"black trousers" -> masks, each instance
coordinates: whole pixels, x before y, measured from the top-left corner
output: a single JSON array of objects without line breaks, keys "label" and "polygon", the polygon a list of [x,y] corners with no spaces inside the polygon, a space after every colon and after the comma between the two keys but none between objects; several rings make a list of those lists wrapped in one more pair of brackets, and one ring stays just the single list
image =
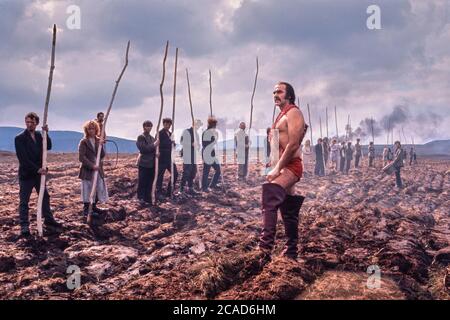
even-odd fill
[{"label": "black trousers", "polygon": [[316,160],[315,167],[315,175],[320,176],[324,176],[325,174],[324,162],[319,159],[320,160]]},{"label": "black trousers", "polygon": [[[213,162],[212,164],[208,164],[204,162],[203,166],[202,183],[202,190],[206,190],[209,186],[214,187],[216,186],[219,180],[221,174],[221,170],[220,165],[218,162]],[[208,182],[209,174],[211,168],[214,168],[215,172],[213,177],[211,183]]]},{"label": "black trousers", "polygon": [[[158,175],[156,187],[157,192],[161,192],[162,190],[163,180],[166,169],[170,174],[172,170],[172,165],[169,158],[169,162],[165,160],[159,163]],[[174,183],[175,185],[178,177],[178,173],[176,165],[174,165]],[[172,189],[171,180],[170,180],[168,184],[167,191],[168,194],[170,194]]]},{"label": "black trousers", "polygon": [[137,193],[138,199],[150,203],[152,202],[152,198],[151,194],[153,181],[154,181],[155,173],[155,168],[146,168],[139,166],[138,179],[138,188]]},{"label": "black trousers", "polygon": [[346,163],[345,172],[348,174],[349,171],[351,166],[351,161],[353,160],[349,159],[346,159]]},{"label": "black trousers", "polygon": [[400,174],[401,170],[400,168],[399,168],[395,170],[396,182],[396,184],[398,188],[402,188],[403,186],[401,176]]},{"label": "black trousers", "polygon": [[374,159],[373,157],[369,157],[369,167],[373,167],[373,163]]},{"label": "black trousers", "polygon": [[340,172],[344,172],[345,164],[346,160],[345,162],[345,158],[340,157]]},{"label": "black trousers", "polygon": [[359,168],[359,164],[361,156],[357,154],[356,156],[355,154],[355,168]]},{"label": "black trousers", "polygon": [[[37,175],[37,177],[30,179],[23,180],[19,179],[19,185],[20,189],[19,194],[20,201],[19,208],[19,219],[21,227],[29,227],[29,200],[34,188],[39,195],[40,189],[40,183],[41,177]],[[50,198],[46,187],[44,191],[42,212],[45,220],[53,218],[50,207]]]},{"label": "black trousers", "polygon": [[195,164],[183,164],[183,172],[181,181],[180,188],[183,189],[187,182],[189,188],[193,188],[193,185],[194,179],[197,173],[197,165]]}]

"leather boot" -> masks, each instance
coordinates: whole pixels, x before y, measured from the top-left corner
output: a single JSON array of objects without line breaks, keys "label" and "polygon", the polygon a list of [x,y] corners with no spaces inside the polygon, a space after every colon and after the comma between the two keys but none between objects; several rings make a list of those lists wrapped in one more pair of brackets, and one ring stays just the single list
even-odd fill
[{"label": "leather boot", "polygon": [[299,212],[305,198],[302,196],[297,196],[287,195],[285,200],[280,207],[281,214],[284,224],[285,232],[287,239],[286,244],[286,248],[284,252],[284,255],[295,260],[297,259],[298,253],[297,249],[298,239],[298,234]]},{"label": "leather boot", "polygon": [[89,211],[89,205],[91,204],[87,203],[83,203],[83,215],[86,216],[88,215]]},{"label": "leather boot", "polygon": [[95,213],[99,215],[101,215],[106,214],[106,210],[100,209],[97,207],[97,202],[96,202],[93,204],[92,211]]},{"label": "leather boot", "polygon": [[284,188],[277,184],[271,183],[265,183],[262,187],[262,202],[263,224],[263,229],[261,237],[259,246],[261,250],[269,254],[272,251],[274,244],[276,232],[277,217],[277,213],[279,208],[285,199],[286,195],[286,192]]}]

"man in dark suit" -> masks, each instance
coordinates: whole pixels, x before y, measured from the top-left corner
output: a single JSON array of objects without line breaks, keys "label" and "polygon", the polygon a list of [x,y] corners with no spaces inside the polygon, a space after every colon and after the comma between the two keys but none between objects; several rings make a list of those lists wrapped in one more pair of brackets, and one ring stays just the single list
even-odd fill
[{"label": "man in dark suit", "polygon": [[[42,168],[43,139],[40,132],[36,132],[36,128],[39,123],[39,118],[37,114],[33,113],[28,113],[25,118],[26,129],[21,133],[15,137],[15,144],[16,154],[19,161],[19,185],[20,189],[19,194],[20,199],[19,212],[19,218],[21,229],[21,236],[26,237],[30,237],[29,222],[29,199],[34,188],[38,194],[40,191],[40,185],[41,175],[46,175],[48,172],[48,168]],[[50,207],[50,198],[46,187],[44,193],[42,210],[44,219],[44,224],[47,226],[60,228],[61,224],[54,220]],[[51,150],[52,144],[50,137],[47,134],[47,150]],[[48,131],[48,127],[43,125],[42,130]]]},{"label": "man in dark suit", "polygon": [[[158,196],[162,196],[162,188],[164,175],[166,170],[172,174],[172,147],[174,147],[174,142],[172,139],[172,134],[170,131],[172,124],[172,120],[169,118],[164,118],[163,121],[163,128],[159,132],[159,164],[156,191],[158,194]],[[167,189],[167,196],[170,196],[172,188],[171,181],[169,181]],[[176,166],[174,166],[174,185],[177,180],[178,174]]]},{"label": "man in dark suit", "polygon": [[155,138],[150,135],[153,126],[152,122],[147,120],[143,124],[143,133],[137,137],[136,145],[140,153],[137,164],[138,166],[138,181],[137,198],[144,204],[152,204],[152,186],[155,175],[155,163],[156,149],[159,143]]},{"label": "man in dark suit", "polygon": [[315,147],[315,154],[316,158],[315,163],[315,175],[318,176],[323,176],[325,175],[324,162],[323,147],[322,142],[323,142],[322,138],[319,138],[317,143]]}]

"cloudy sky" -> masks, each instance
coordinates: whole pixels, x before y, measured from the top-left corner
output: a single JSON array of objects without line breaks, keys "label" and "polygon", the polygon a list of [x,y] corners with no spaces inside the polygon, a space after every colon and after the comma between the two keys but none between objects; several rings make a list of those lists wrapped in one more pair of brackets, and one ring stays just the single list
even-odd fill
[{"label": "cloudy sky", "polygon": [[[334,106],[337,106],[339,131],[343,133],[349,114],[352,128],[367,142],[372,117],[377,144],[386,141],[386,127],[394,125],[394,139],[415,137],[415,143],[450,138],[450,0],[237,0],[140,0],[78,0],[40,1],[0,0],[0,126],[23,126],[23,115],[32,110],[42,115],[48,78],[51,42],[51,25],[58,24],[56,63],[49,115],[49,126],[55,130],[81,130],[82,123],[107,108],[116,78],[122,67],[127,40],[131,41],[129,66],[120,84],[108,125],[108,134],[134,139],[140,132],[142,120],[149,119],[156,123],[160,107],[159,85],[161,80],[163,52],[166,40],[170,41],[165,87],[165,116],[171,116],[175,47],[179,48],[178,78],[175,127],[179,129],[189,126],[190,117],[185,72],[185,68],[189,68],[195,117],[205,120],[209,111],[208,69],[212,71],[214,113],[224,127],[234,128],[240,120],[250,121],[250,101],[258,56],[260,64],[258,82],[254,103],[254,128],[264,128],[271,124],[273,105],[271,93],[276,82],[282,80],[293,84],[307,119],[306,104],[310,104],[314,137],[319,137],[319,116],[325,133],[325,109],[329,109],[329,135],[335,135]],[[381,11],[381,30],[367,29],[367,6],[377,4]],[[80,7],[80,29],[70,30],[66,22],[72,17],[67,11],[70,4]]]}]

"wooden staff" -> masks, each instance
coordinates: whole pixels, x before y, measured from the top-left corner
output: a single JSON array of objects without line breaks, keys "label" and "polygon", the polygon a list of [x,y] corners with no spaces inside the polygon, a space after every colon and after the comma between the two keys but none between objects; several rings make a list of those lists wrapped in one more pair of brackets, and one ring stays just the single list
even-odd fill
[{"label": "wooden staff", "polygon": [[[251,134],[252,124],[253,109],[254,107],[253,103],[256,89],[257,84],[257,80],[259,71],[259,64],[258,57],[256,57],[256,71],[253,89],[251,99],[251,109],[250,116],[249,131],[249,135]],[[260,161],[259,156],[259,140],[257,135],[257,163],[261,162]]]},{"label": "wooden staff", "polygon": [[387,138],[387,142],[386,145],[389,145],[389,141],[390,129],[390,117],[388,120]]},{"label": "wooden staff", "polygon": [[326,128],[327,138],[329,138],[328,123],[328,109],[326,106]]},{"label": "wooden staff", "polygon": [[212,99],[212,85],[211,74],[211,70],[209,70],[209,81],[210,93],[209,98],[210,110],[210,114],[211,118],[213,116]]},{"label": "wooden staff", "polygon": [[[125,59],[125,63],[121,72],[116,82],[112,95],[109,106],[105,115],[104,121],[101,132],[100,140],[105,140],[105,132],[108,118],[114,101],[118,86],[125,71],[128,65],[128,57],[130,45],[130,41],[128,41],[126,51]],[[93,205],[95,201],[97,185],[98,177],[98,170],[95,170],[92,181],[92,188],[90,196],[90,202],[89,209],[88,222],[90,224]],[[103,145],[99,143],[96,159],[96,166],[99,167],[100,163],[101,152]]]},{"label": "wooden staff", "polygon": [[176,48],[175,64],[174,75],[173,95],[173,99],[172,120],[172,132],[171,153],[171,167],[172,165],[171,172],[171,197],[173,197],[175,180],[174,176],[175,168],[176,170],[175,155],[175,149],[174,144],[175,138],[174,134],[175,130],[175,111],[176,93],[177,71],[178,52],[178,48]]},{"label": "wooden staff", "polygon": [[[186,76],[187,80],[188,92],[189,102],[191,115],[193,132],[194,146],[194,164],[195,164],[197,148],[196,129],[194,117],[192,101],[191,94],[189,77],[188,70],[186,67]],[[201,189],[201,177],[199,180],[199,185]]]},{"label": "wooden staff", "polygon": [[407,140],[406,136],[404,132],[404,127],[402,127],[402,133],[405,140],[404,139],[405,143],[406,144],[407,144]]},{"label": "wooden staff", "polygon": [[[47,92],[44,109],[43,123],[43,127],[47,126],[48,110],[49,103],[50,99],[51,89],[53,77],[53,73],[55,68],[55,59],[56,37],[56,24],[54,24],[53,29],[52,47],[51,56],[51,64],[49,74]],[[39,237],[43,237],[42,209],[43,203],[43,199],[45,191],[46,178],[46,174],[41,174],[40,186],[38,198],[37,213],[37,226]],[[42,168],[46,171],[47,165],[47,131],[42,129],[42,137],[43,141],[42,152]]]},{"label": "wooden staff", "polygon": [[339,137],[338,126],[337,113],[337,109],[335,105],[335,120],[336,130],[337,140],[339,143]]},{"label": "wooden staff", "polygon": [[[165,66],[167,58],[168,49],[169,43],[169,41],[166,42],[164,57],[163,60],[163,68],[162,77],[160,85],[160,99],[161,101],[159,117],[157,124],[156,133],[155,132],[156,140],[157,141],[159,141],[159,130],[163,112],[164,100],[163,92],[163,88],[165,77]],[[157,179],[159,172],[159,144],[156,149],[155,166],[155,171],[153,183],[152,188],[152,202],[154,206],[156,203],[156,187]]]},{"label": "wooden staff", "polygon": [[322,138],[323,137],[322,132],[322,126],[321,117],[319,117],[320,127],[320,138]]},{"label": "wooden staff", "polygon": [[372,141],[375,145],[374,136],[374,131],[373,122],[373,118],[371,118],[371,127],[372,137]]},{"label": "wooden staff", "polygon": [[311,144],[314,145],[313,138],[312,128],[311,117],[310,109],[309,104],[307,104],[308,114],[309,122],[310,136],[311,140]]}]

